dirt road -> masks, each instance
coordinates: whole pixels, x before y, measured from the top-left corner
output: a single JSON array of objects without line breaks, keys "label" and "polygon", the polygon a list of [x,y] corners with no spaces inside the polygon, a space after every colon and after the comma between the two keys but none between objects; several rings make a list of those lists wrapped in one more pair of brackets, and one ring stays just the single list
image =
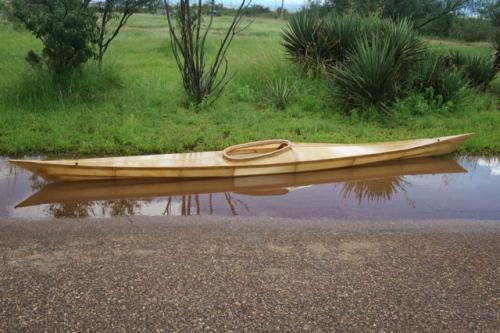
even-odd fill
[{"label": "dirt road", "polygon": [[446,220],[372,222],[368,221],[289,220],[266,218],[129,218],[124,217],[104,220],[0,221],[0,331],[133,331],[156,332],[177,330],[184,331],[424,331],[500,331],[500,221]]}]

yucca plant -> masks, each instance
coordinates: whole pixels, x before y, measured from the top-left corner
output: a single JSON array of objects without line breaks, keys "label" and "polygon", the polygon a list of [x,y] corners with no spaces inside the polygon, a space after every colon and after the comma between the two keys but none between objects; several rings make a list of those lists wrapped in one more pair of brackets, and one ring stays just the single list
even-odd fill
[{"label": "yucca plant", "polygon": [[289,103],[293,96],[296,90],[295,84],[286,79],[278,78],[279,79],[269,80],[267,84],[268,96],[268,100],[277,108],[281,110],[285,109]]},{"label": "yucca plant", "polygon": [[458,51],[454,50],[453,50],[446,53],[442,56],[442,58],[446,67],[452,67],[459,68],[463,67],[466,63],[467,61],[467,57],[462,53]]},{"label": "yucca plant", "polygon": [[468,56],[466,62],[462,68],[466,76],[472,85],[476,87],[481,89],[485,89],[490,83],[493,80],[499,69],[494,65],[494,61],[488,57],[480,56]]},{"label": "yucca plant", "polygon": [[468,82],[461,71],[456,69],[442,72],[439,84],[435,90],[434,89],[435,93],[443,97],[443,101],[448,101],[456,99],[461,96],[467,87],[468,86]]},{"label": "yucca plant", "polygon": [[425,57],[425,59],[417,64],[412,68],[411,79],[411,88],[419,92],[426,92],[430,88],[435,96],[439,95],[444,102],[455,99],[457,97],[465,90],[467,83],[462,72],[455,67],[450,65],[448,55],[441,55],[429,52]]},{"label": "yucca plant", "polygon": [[381,22],[381,30],[382,36],[386,43],[389,44],[395,53],[396,60],[406,71],[411,66],[424,59],[427,48],[423,42],[419,39],[417,34],[413,27],[413,24],[407,19],[403,19],[403,20],[396,22],[385,20]]},{"label": "yucca plant", "polygon": [[309,73],[314,75],[327,67],[331,62],[331,55],[334,51],[336,42],[332,42],[325,28],[324,22],[314,12],[308,11],[303,11],[291,16],[285,29],[282,34],[283,41],[282,44],[290,59],[294,62],[299,64]]},{"label": "yucca plant", "polygon": [[344,61],[347,56],[348,52],[352,50],[356,41],[360,35],[365,34],[363,20],[360,16],[354,15],[339,15],[333,14],[325,17],[325,30],[328,36],[328,38],[333,47],[332,51],[329,56],[333,62]]},{"label": "yucca plant", "polygon": [[333,92],[334,96],[343,101],[345,105],[354,108],[372,105],[378,106],[382,110],[388,111],[388,104],[397,95],[398,83],[400,79],[401,67],[401,63],[397,59],[397,53],[390,43],[377,36],[374,36],[370,39],[359,39],[356,44],[354,49],[348,54],[348,63],[335,66],[330,69],[330,75],[334,88]]},{"label": "yucca plant", "polygon": [[399,96],[402,89],[408,79],[410,70],[415,64],[424,59],[427,48],[420,40],[410,21],[404,20],[397,22],[372,18],[367,20],[360,29],[360,34],[353,48],[348,54],[346,61],[330,68],[330,74],[334,87],[334,95],[340,99],[348,106],[352,108],[374,105],[385,111],[389,111],[389,104]]}]

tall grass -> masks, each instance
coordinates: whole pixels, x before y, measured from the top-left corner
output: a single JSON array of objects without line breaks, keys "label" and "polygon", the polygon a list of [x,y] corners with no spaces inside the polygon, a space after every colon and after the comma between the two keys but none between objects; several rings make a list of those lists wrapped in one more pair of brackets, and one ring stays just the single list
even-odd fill
[{"label": "tall grass", "polygon": [[117,69],[112,66],[108,66],[100,71],[96,64],[88,64],[71,73],[55,77],[49,72],[42,70],[36,70],[28,69],[22,72],[21,76],[16,80],[12,80],[11,84],[4,89],[3,93],[3,97],[6,102],[12,105],[32,110],[53,105],[55,101],[64,105],[87,103],[101,100],[107,97],[115,90],[123,86],[122,79]]},{"label": "tall grass", "polygon": [[[234,48],[229,51],[228,60],[236,75],[224,94],[209,110],[194,110],[187,107],[174,59],[168,46],[166,23],[163,16],[138,14],[130,19],[129,23],[110,48],[105,69],[112,69],[111,75],[119,76],[118,85],[105,80],[116,78],[95,78],[93,65],[80,74],[87,79],[72,83],[72,89],[53,89],[47,79],[37,76],[23,59],[28,49],[40,49],[40,43],[27,32],[10,28],[0,31],[0,62],[0,154],[16,156],[30,154],[95,156],[217,150],[236,143],[279,137],[298,142],[371,142],[452,134],[467,131],[479,133],[464,144],[462,152],[500,153],[500,133],[497,128],[500,113],[496,111],[498,97],[487,90],[467,95],[454,104],[453,109],[436,112],[432,109],[427,113],[416,116],[410,112],[411,104],[403,104],[389,116],[343,115],[337,101],[331,99],[331,89],[325,76],[309,77],[303,74],[296,65],[286,61],[286,53],[280,43],[282,30],[287,23],[280,20],[258,19],[234,41]],[[278,112],[275,105],[263,102],[270,93],[266,82],[280,80],[296,83],[297,88],[283,110]],[[441,48],[457,48],[472,52],[492,53],[486,44],[465,45],[443,41]],[[215,31],[206,38],[211,51],[215,50],[220,35]],[[224,27],[230,19],[222,16],[215,19],[214,28]],[[81,90],[76,88],[79,83],[88,87]]]}]

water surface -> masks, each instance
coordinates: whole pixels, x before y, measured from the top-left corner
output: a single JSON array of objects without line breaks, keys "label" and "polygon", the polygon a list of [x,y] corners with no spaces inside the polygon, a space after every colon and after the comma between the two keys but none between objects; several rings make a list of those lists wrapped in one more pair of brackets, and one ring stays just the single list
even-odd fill
[{"label": "water surface", "polygon": [[9,164],[5,158],[0,159],[0,217],[13,217],[39,219],[51,217],[104,217],[126,215],[232,215],[304,218],[455,218],[500,219],[500,158],[446,157],[419,159],[354,168],[286,175],[204,180],[136,180],[51,183],[37,176]]}]

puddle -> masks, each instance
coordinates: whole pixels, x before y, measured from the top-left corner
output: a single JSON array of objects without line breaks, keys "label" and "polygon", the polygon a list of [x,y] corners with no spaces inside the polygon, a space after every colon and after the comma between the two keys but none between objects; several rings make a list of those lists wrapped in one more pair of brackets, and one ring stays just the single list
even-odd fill
[{"label": "puddle", "polygon": [[133,180],[48,183],[39,177],[9,164],[5,158],[0,159],[0,217],[40,219],[51,217],[104,217],[125,215],[227,215],[287,217],[296,218],[367,218],[372,219],[395,218],[455,218],[500,219],[500,158],[447,157],[418,159],[354,168],[297,174],[223,179],[174,181],[170,180]]}]

